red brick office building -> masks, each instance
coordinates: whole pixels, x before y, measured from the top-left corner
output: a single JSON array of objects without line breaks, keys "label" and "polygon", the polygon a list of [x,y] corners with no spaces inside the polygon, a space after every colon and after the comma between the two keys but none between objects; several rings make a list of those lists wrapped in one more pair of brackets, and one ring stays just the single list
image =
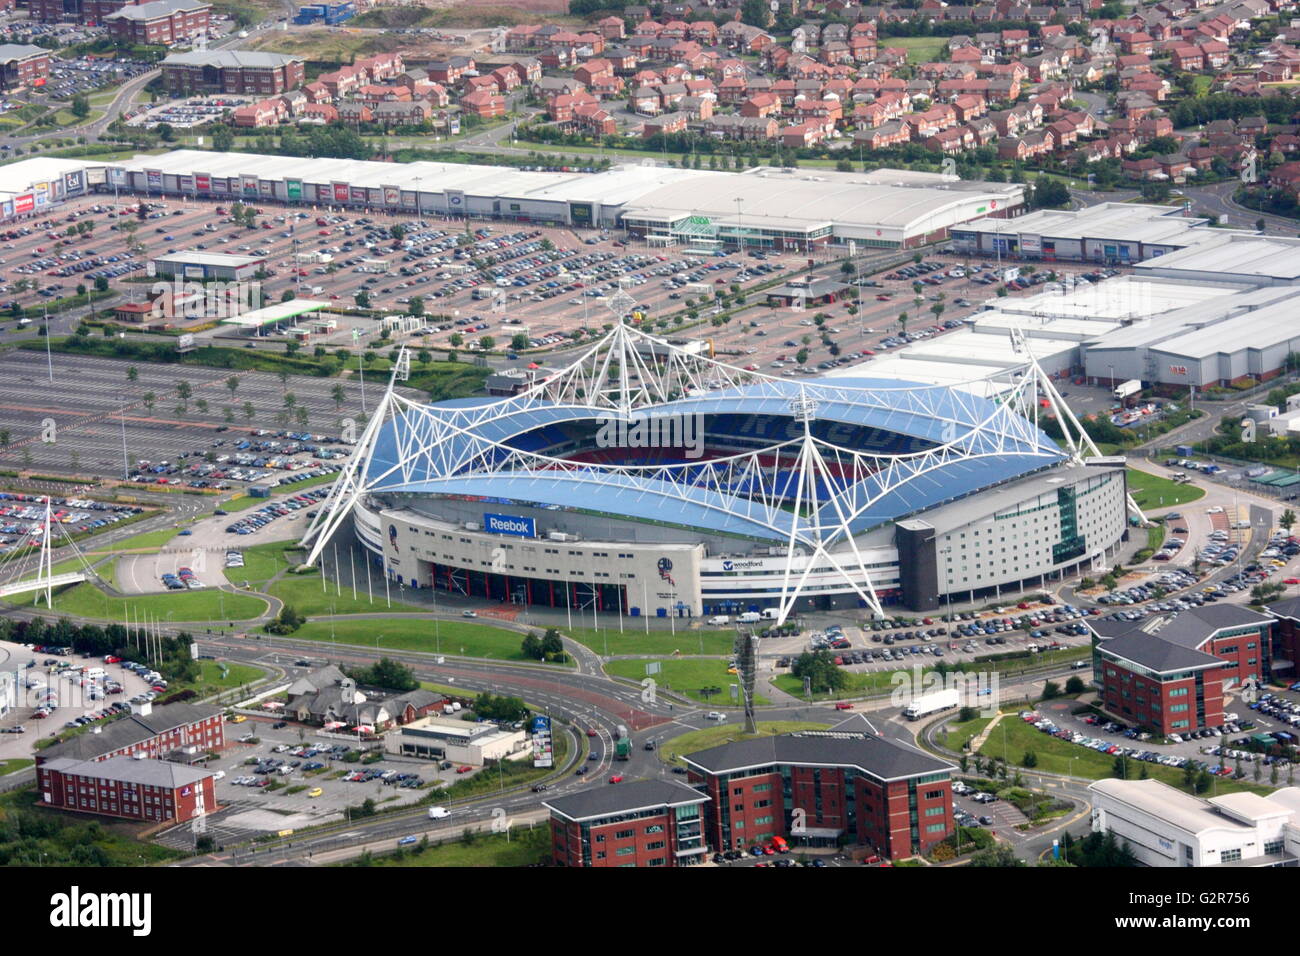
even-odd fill
[{"label": "red brick office building", "polygon": [[735,742],[684,756],[690,782],[701,787],[710,798],[706,808],[707,838],[715,850],[743,849],[781,836],[792,845],[835,846],[845,842],[871,848],[889,858],[903,858],[923,852],[953,832],[951,779],[952,765],[919,750],[864,733],[805,731],[797,733]]},{"label": "red brick office building", "polygon": [[1274,620],[1272,648],[1272,664],[1279,671],[1285,670],[1292,680],[1296,679],[1295,665],[1300,659],[1300,598],[1288,598],[1269,605],[1265,610]]},{"label": "red brick office building", "polygon": [[305,78],[305,65],[303,59],[287,55],[256,51],[216,50],[168,55],[161,63],[164,83],[169,94],[176,96],[210,92],[254,95],[267,97],[291,91],[301,86]]},{"label": "red brick office building", "polygon": [[39,86],[44,83],[49,74],[52,56],[51,51],[32,45],[8,44],[0,44],[0,89],[9,91],[21,88]]},{"label": "red brick office building", "polygon": [[100,760],[144,754],[152,759],[189,751],[196,754],[222,750],[225,745],[222,711],[181,703],[154,708],[150,704],[133,705],[131,714],[102,726],[99,732],[83,733],[35,753],[38,768],[55,759]]},{"label": "red brick office building", "polygon": [[147,822],[185,822],[216,808],[214,776],[211,772],[167,761],[118,756],[99,760],[79,760],[60,758],[45,761],[36,771],[41,805],[66,810]]},{"label": "red brick office building", "polygon": [[1089,622],[1096,637],[1094,675],[1101,688],[1101,707],[1118,719],[1167,734],[1220,726],[1224,721],[1224,692],[1252,680],[1257,685],[1271,678],[1273,618],[1238,605],[1214,604],[1137,622]]},{"label": "red brick office building", "polygon": [[211,5],[203,0],[153,0],[142,4],[125,6],[104,18],[104,23],[115,38],[124,42],[159,45],[169,45],[187,42],[192,38],[206,34],[208,30]]},{"label": "red brick office building", "polygon": [[701,862],[708,851],[704,836],[704,806],[710,798],[697,790],[676,781],[645,780],[597,787],[568,796],[554,798],[542,804],[551,812],[552,860],[555,865],[573,867],[676,867]]}]

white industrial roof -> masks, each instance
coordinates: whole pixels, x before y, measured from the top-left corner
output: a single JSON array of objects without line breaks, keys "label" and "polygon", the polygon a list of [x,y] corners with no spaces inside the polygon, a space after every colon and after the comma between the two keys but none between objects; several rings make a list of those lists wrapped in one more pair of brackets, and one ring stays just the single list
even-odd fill
[{"label": "white industrial roof", "polygon": [[[983,333],[968,328],[906,346],[900,354],[910,359],[949,362],[960,365],[1011,367],[1025,364],[1027,357],[1014,349],[1009,335],[999,332]],[[1039,361],[1078,348],[1078,341],[1038,337],[1026,338],[1026,345]]]},{"label": "white industrial roof", "polygon": [[256,256],[247,256],[210,253],[194,250],[183,250],[178,252],[159,255],[155,258],[155,262],[177,262],[236,268],[263,262],[266,257]]},{"label": "white industrial roof", "polygon": [[1195,797],[1157,780],[1122,780],[1109,778],[1096,781],[1089,785],[1089,789],[1148,813],[1191,834],[1197,834],[1216,829],[1246,830],[1244,824],[1214,811],[1208,801]]},{"label": "white industrial roof", "polygon": [[1082,318],[1055,318],[1040,314],[1020,314],[1004,312],[998,308],[973,314],[970,318],[975,328],[981,330],[1018,328],[1029,336],[1080,340],[1106,334],[1123,327],[1119,322],[1092,321]]},{"label": "white industrial roof", "polygon": [[1153,244],[1181,244],[1188,241],[1189,231],[1204,225],[1208,220],[1191,218],[1180,215],[1181,207],[1119,203],[1102,203],[1076,211],[1043,210],[1014,219],[985,219],[966,225],[964,229],[987,233],[1036,235],[1052,239],[1091,239],[1114,238]]},{"label": "white industrial roof", "polygon": [[1090,319],[1141,319],[1239,291],[1241,286],[1224,283],[1161,281],[1153,278],[1124,276],[1092,284],[1083,282],[1066,289],[1060,288],[1021,298],[1009,297],[995,300],[998,311],[1050,317]]},{"label": "white industrial roof", "polygon": [[65,159],[49,157],[38,157],[0,166],[0,192],[5,193],[18,194],[26,192],[36,183],[46,183],[59,179],[64,173],[83,170],[89,165],[104,165],[101,163],[89,163],[85,160]]},{"label": "white industrial roof", "polygon": [[1300,324],[1297,324],[1295,303],[1289,300],[1285,301],[1164,339],[1151,347],[1154,352],[1194,359],[1200,359],[1215,355],[1240,352],[1245,349],[1265,349],[1284,343],[1300,344]]},{"label": "white industrial roof", "polygon": [[1280,301],[1294,299],[1300,295],[1300,290],[1285,285],[1252,289],[1238,289],[1228,296],[1215,296],[1119,329],[1103,336],[1089,346],[1089,354],[1099,349],[1109,349],[1150,346],[1185,332],[1207,327]]},{"label": "white industrial roof", "polygon": [[735,222],[738,216],[743,226],[834,223],[904,230],[933,220],[936,226],[949,224],[944,215],[975,201],[1010,204],[1018,199],[1021,187],[987,183],[961,182],[938,186],[901,186],[881,184],[878,176],[817,170],[759,168],[742,174],[724,173],[702,174],[657,188],[628,203],[630,211],[649,216],[700,214]]},{"label": "white industrial roof", "polygon": [[991,397],[1011,389],[1012,383],[982,376],[998,373],[1002,370],[985,366],[968,367],[944,361],[928,361],[909,359],[898,353],[871,358],[861,363],[838,367],[825,373],[827,378],[850,377],[865,377],[893,379],[954,387],[985,397]]},{"label": "white industrial roof", "polygon": [[1300,239],[1295,239],[1213,230],[1213,239],[1190,249],[1186,249],[1135,265],[1137,270],[1183,270],[1188,272],[1221,273],[1225,275],[1264,279],[1279,279],[1293,281],[1300,279]]}]

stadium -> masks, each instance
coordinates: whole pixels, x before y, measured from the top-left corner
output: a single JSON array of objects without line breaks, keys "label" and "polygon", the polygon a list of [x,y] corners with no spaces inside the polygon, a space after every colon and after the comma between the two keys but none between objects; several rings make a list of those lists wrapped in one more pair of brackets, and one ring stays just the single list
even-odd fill
[{"label": "stadium", "polygon": [[[357,450],[303,539],[313,564],[349,518],[357,539],[392,581],[485,601],[566,609],[572,614],[687,617],[760,611],[777,620],[811,610],[931,610],[941,603],[1032,588],[1102,561],[1127,533],[1123,461],[1087,454],[1071,437],[1060,447],[1037,426],[1039,407],[1048,406],[1066,425],[1078,425],[1032,359],[992,401],[979,389],[849,377],[794,382],[738,369],[620,324],[568,366],[509,398],[475,398],[420,404],[388,390],[360,439]],[[409,364],[399,359],[394,383]]]}]

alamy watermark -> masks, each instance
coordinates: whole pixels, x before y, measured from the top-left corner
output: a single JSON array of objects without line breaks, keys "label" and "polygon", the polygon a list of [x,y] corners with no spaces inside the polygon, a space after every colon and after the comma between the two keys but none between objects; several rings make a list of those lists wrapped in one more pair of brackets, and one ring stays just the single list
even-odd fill
[{"label": "alamy watermark", "polygon": [[596,446],[603,449],[621,448],[634,449],[648,448],[681,449],[687,459],[698,459],[704,454],[704,418],[702,414],[668,414],[651,416],[637,411],[625,416],[606,412],[597,417],[599,427],[596,436]]},{"label": "alamy watermark", "polygon": [[[934,703],[934,712],[951,707],[951,703],[942,700],[937,696],[945,692],[956,692],[956,706],[977,708],[980,716],[991,718],[997,715],[1000,698],[999,675],[997,671],[957,672],[952,670],[940,675],[936,670],[923,671],[921,665],[915,664],[910,671],[896,671],[890,675],[890,683],[895,686],[890,695],[891,705],[902,708],[906,711],[911,709],[924,710],[929,703]],[[926,713],[918,713],[919,718]]]}]

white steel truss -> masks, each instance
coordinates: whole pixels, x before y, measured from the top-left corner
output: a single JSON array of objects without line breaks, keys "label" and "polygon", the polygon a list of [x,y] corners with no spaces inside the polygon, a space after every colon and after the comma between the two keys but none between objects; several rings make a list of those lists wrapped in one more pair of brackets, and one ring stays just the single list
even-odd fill
[{"label": "white steel truss", "polygon": [[[813,568],[829,566],[875,615],[884,613],[855,536],[895,516],[872,510],[915,479],[961,462],[1019,456],[1030,470],[1062,461],[1063,452],[1037,430],[1040,397],[1047,400],[1065,434],[1065,456],[1078,462],[1097,451],[1019,336],[1026,364],[1013,372],[995,402],[961,388],[829,379],[793,382],[742,369],[694,352],[620,322],[563,369],[541,377],[516,396],[465,406],[426,405],[395,393],[396,373],[329,496],[301,541],[312,564],[357,503],[373,492],[421,491],[427,482],[512,476],[536,483],[539,503],[548,503],[543,485],[561,480],[622,486],[634,494],[690,502],[723,520],[738,518],[760,539],[785,541],[786,559],[779,618],[783,622],[807,587]],[[553,423],[727,413],[779,414],[801,424],[801,434],[759,448],[700,461],[634,464],[579,461],[518,447],[511,441],[521,433]],[[882,431],[894,420],[902,432],[918,418],[933,423],[939,434],[900,454],[846,447],[813,432],[818,410],[838,404],[876,410]]]}]

